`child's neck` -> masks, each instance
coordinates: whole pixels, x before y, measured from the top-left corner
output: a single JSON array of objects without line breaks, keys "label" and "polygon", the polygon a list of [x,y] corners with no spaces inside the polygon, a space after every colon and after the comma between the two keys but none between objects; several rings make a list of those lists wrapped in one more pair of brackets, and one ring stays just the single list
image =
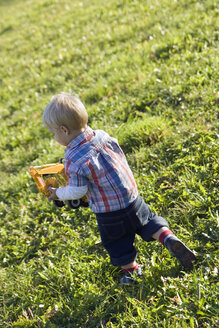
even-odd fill
[{"label": "child's neck", "polygon": [[83,128],[79,130],[73,130],[71,131],[69,136],[70,142],[74,139],[78,137],[79,135],[85,131],[86,127],[84,128]]}]

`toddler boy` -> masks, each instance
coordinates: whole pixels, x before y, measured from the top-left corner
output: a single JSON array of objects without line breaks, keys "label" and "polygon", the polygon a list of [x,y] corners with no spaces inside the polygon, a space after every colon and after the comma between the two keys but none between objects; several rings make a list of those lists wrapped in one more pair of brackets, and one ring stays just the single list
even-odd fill
[{"label": "toddler boy", "polygon": [[88,114],[80,99],[74,96],[63,93],[54,96],[45,109],[43,115],[43,122],[61,145],[66,146],[65,153],[65,170],[69,180],[69,186],[57,188],[50,187],[51,194],[48,198],[52,200],[58,199],[63,201],[79,199],[86,194],[90,208],[96,215],[102,243],[109,254],[112,264],[123,269],[124,275],[119,282],[126,284],[134,282],[134,275],[141,275],[141,269],[136,260],[136,250],[133,245],[136,233],[146,241],[159,240],[179,262],[185,268],[191,268],[196,258],[192,251],[169,230],[169,225],[165,219],[151,212],[149,207],[139,195],[134,177],[125,156],[116,139],[111,137],[102,130],[93,130],[87,125],[88,119]]}]

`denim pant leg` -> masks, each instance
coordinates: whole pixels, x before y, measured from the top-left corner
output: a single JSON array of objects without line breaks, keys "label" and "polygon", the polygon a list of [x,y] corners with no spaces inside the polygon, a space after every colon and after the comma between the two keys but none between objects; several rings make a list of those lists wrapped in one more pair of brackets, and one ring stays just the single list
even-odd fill
[{"label": "denim pant leg", "polygon": [[140,235],[142,239],[148,242],[153,240],[152,235],[164,226],[169,227],[167,221],[163,218],[153,213],[148,206],[139,195],[136,200],[125,209],[109,213],[96,214],[100,234],[103,246],[107,251],[109,253],[112,264],[116,266],[121,266],[129,264],[136,259],[136,250],[133,244],[136,233]]},{"label": "denim pant leg", "polygon": [[135,237],[135,232],[127,228],[126,222],[125,218],[110,217],[98,219],[97,217],[98,226],[103,246],[107,251],[110,257],[111,263],[116,266],[121,266],[126,265],[130,263],[136,259],[137,253],[135,248],[133,244]]},{"label": "denim pant leg", "polygon": [[152,238],[152,235],[157,232],[160,228],[165,227],[169,228],[169,225],[167,221],[163,217],[159,216],[151,211],[150,207],[142,200],[141,204],[136,214],[137,218],[138,218],[139,222],[138,228],[136,232],[139,236],[140,235],[143,240],[148,242],[150,241],[154,241],[154,238]]}]

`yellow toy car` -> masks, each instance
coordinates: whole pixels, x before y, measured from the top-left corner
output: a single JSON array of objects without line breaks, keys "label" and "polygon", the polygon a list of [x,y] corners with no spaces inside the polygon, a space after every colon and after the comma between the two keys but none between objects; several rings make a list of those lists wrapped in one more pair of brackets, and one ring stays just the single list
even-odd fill
[{"label": "yellow toy car", "polygon": [[[61,163],[56,163],[52,164],[47,164],[39,166],[33,166],[29,168],[29,170],[30,174],[36,183],[38,190],[47,198],[50,194],[49,190],[48,192],[48,187],[51,186],[57,188],[60,186],[66,186],[68,183],[68,178],[66,174],[64,169],[64,165]],[[53,203],[58,207],[62,207],[66,204],[72,209],[76,209],[80,207],[88,207],[88,203],[85,195],[83,198],[76,200],[69,200],[65,202],[58,200],[54,200]],[[45,181],[44,177],[46,177]]]}]

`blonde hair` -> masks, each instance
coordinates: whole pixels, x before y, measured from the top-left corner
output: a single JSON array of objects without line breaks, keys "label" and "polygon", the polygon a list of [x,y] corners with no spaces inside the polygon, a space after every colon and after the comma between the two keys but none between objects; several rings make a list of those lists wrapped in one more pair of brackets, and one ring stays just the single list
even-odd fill
[{"label": "blonde hair", "polygon": [[43,122],[47,127],[52,128],[57,128],[62,125],[66,126],[70,129],[75,130],[79,130],[87,126],[88,119],[88,115],[86,110],[83,104],[77,96],[63,93],[53,96],[50,102],[46,107],[43,114]]}]

